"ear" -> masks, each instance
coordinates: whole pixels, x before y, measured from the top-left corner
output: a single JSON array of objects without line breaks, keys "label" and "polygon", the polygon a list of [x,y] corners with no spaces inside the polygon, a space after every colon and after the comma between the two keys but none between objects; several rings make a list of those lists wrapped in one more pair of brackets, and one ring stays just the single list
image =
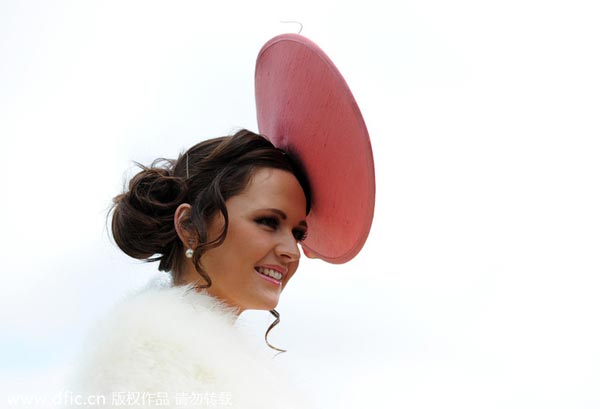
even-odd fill
[{"label": "ear", "polygon": [[197,239],[197,235],[195,231],[192,227],[190,223],[191,219],[191,205],[187,203],[183,203],[177,207],[174,217],[174,221],[175,229],[180,240],[182,241],[184,248],[195,248]]}]

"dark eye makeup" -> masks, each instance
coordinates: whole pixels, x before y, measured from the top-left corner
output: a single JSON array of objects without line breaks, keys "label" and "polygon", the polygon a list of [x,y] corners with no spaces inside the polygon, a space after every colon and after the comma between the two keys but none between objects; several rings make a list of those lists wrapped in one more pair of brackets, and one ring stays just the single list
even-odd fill
[{"label": "dark eye makeup", "polygon": [[294,232],[294,236],[296,239],[296,240],[300,242],[305,240],[306,239],[308,234],[307,230],[298,230],[300,229],[292,231]]},{"label": "dark eye makeup", "polygon": [[[266,226],[274,230],[278,228],[280,224],[280,220],[276,217],[268,216],[262,216],[254,219],[256,223]],[[302,241],[306,239],[307,235],[307,229],[295,229],[292,231],[294,236],[297,241]]]},{"label": "dark eye makeup", "polygon": [[259,217],[255,219],[255,222],[259,224],[265,225],[274,229],[276,229],[279,225],[279,221],[278,219],[274,217],[267,216],[265,217]]}]

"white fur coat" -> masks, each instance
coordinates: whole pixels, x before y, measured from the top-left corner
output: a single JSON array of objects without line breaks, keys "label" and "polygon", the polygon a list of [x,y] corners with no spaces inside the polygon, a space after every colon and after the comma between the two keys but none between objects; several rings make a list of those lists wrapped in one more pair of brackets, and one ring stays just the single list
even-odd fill
[{"label": "white fur coat", "polygon": [[160,407],[164,408],[207,407],[261,409],[306,407],[286,387],[274,370],[268,354],[251,347],[244,340],[244,335],[235,325],[236,317],[233,310],[205,293],[199,293],[189,286],[173,287],[169,280],[155,281],[148,287],[116,306],[108,316],[92,331],[75,374],[73,390],[84,399],[97,399],[93,407]]}]

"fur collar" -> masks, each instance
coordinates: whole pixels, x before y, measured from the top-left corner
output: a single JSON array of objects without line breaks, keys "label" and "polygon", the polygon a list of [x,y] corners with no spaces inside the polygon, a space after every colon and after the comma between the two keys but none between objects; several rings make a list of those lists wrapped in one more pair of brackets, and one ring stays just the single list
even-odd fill
[{"label": "fur collar", "polygon": [[85,344],[73,389],[81,394],[104,395],[108,407],[116,395],[126,393],[167,396],[169,402],[161,407],[186,407],[181,400],[176,404],[176,396],[216,396],[222,406],[233,408],[300,408],[297,396],[293,397],[274,370],[268,354],[247,344],[241,331],[234,325],[237,317],[234,310],[204,292],[198,292],[190,286],[173,287],[169,280],[159,279],[152,282],[145,288],[117,305],[96,327]]}]

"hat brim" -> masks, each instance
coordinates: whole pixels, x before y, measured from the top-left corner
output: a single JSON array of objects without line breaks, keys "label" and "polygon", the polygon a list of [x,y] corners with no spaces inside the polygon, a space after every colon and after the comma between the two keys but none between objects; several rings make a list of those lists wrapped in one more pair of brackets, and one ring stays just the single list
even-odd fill
[{"label": "hat brim", "polygon": [[312,202],[311,211],[307,218],[309,229],[308,237],[302,244],[306,255],[320,258],[328,262],[339,264],[349,261],[360,252],[368,236],[373,218],[375,198],[375,176],[372,150],[368,132],[359,108],[346,82],[331,60],[316,44],[304,37],[296,34],[284,34],[271,39],[262,48],[256,61],[255,84],[256,107],[259,131],[277,147],[294,154],[304,167],[311,186]]}]

